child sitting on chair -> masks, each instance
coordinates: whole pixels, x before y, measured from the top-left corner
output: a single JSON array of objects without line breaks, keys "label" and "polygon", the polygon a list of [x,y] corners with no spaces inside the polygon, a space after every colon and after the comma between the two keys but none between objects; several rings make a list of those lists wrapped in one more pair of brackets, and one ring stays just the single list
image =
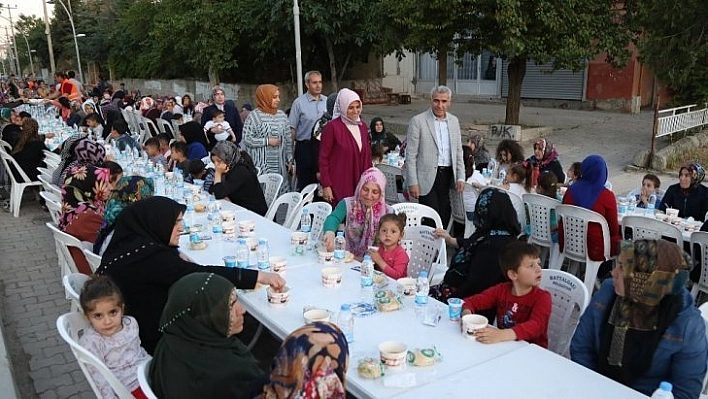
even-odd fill
[{"label": "child sitting on chair", "polygon": [[403,237],[407,218],[405,212],[395,214],[387,214],[381,217],[379,224],[378,239],[380,244],[378,249],[368,249],[367,253],[371,256],[376,268],[391,278],[396,279],[406,277],[409,260],[408,255],[405,250],[400,244]]},{"label": "child sitting on chair", "polygon": [[152,137],[145,141],[144,145],[143,145],[146,152],[150,161],[156,166],[160,163],[163,167],[167,167],[168,163],[167,159],[164,156],[161,151],[161,145],[159,139],[156,137]]},{"label": "child sitting on chair", "polygon": [[642,180],[642,187],[639,193],[635,194],[632,199],[636,202],[636,206],[639,208],[646,208],[652,195],[656,195],[655,202],[655,206],[658,207],[662,199],[659,195],[658,190],[660,186],[660,179],[656,175],[652,174],[646,174]]},{"label": "child sitting on chair", "polygon": [[548,337],[547,332],[551,311],[551,297],[550,293],[538,287],[541,281],[541,268],[538,248],[533,245],[520,241],[514,241],[505,247],[500,254],[499,262],[502,271],[511,281],[498,284],[478,294],[465,298],[462,315],[470,314],[490,309],[496,309],[497,324],[498,328],[490,326],[474,331],[477,341],[487,344],[506,341],[523,340],[548,348]]},{"label": "child sitting on chair", "polygon": [[[141,346],[138,324],[133,317],[124,315],[124,303],[122,295],[117,285],[108,276],[94,276],[85,283],[80,295],[80,304],[83,312],[90,324],[79,339],[79,344],[94,355],[107,366],[115,376],[132,394],[136,398],[146,398],[139,385],[137,374],[138,365],[151,358]],[[89,366],[88,371],[104,399],[115,397],[114,392],[110,385],[97,370]]]}]

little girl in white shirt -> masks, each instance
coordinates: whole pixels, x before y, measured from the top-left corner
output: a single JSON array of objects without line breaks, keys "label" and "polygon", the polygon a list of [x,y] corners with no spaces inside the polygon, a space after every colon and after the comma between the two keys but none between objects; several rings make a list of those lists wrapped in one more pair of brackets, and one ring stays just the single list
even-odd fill
[{"label": "little girl in white shirt", "polygon": [[474,213],[476,201],[479,193],[479,190],[486,185],[486,181],[480,171],[476,170],[474,158],[472,151],[469,147],[463,145],[463,154],[465,169],[466,182],[474,187],[474,190],[465,189],[463,192],[463,203],[467,219],[467,220],[471,221]]}]

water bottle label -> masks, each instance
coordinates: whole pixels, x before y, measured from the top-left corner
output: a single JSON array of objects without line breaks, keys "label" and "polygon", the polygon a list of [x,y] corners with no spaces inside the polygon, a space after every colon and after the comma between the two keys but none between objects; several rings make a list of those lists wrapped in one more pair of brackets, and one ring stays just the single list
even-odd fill
[{"label": "water bottle label", "polygon": [[426,295],[418,294],[418,292],[415,296],[415,303],[418,305],[424,305],[428,303],[428,296]]},{"label": "water bottle label", "polygon": [[220,223],[215,223],[212,228],[212,232],[215,234],[219,234],[223,233],[223,231],[222,227]]},{"label": "water bottle label", "polygon": [[339,259],[343,260],[345,257],[345,250],[335,250],[334,253],[334,257],[335,259]]},{"label": "water bottle label", "polygon": [[309,225],[302,225],[301,227],[301,231],[307,233],[309,233],[311,230],[311,226]]},{"label": "water bottle label", "polygon": [[258,263],[258,269],[261,270],[269,270],[270,268],[270,262],[267,260],[259,260]]},{"label": "water bottle label", "polygon": [[201,241],[201,240],[198,233],[191,233],[189,238],[191,243],[200,243]]},{"label": "water bottle label", "polygon": [[240,268],[247,268],[249,267],[249,263],[248,259],[241,259],[237,261],[237,267]]},{"label": "water bottle label", "polygon": [[373,278],[370,276],[362,276],[360,280],[360,284],[362,288],[370,287],[373,286]]}]

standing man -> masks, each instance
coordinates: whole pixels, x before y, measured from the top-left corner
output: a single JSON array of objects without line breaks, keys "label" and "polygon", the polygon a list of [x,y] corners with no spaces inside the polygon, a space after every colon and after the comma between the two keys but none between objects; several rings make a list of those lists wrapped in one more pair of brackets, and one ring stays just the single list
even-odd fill
[{"label": "standing man", "polygon": [[442,85],[433,88],[431,92],[431,109],[415,116],[410,121],[407,133],[406,166],[406,178],[411,196],[418,199],[419,203],[429,206],[437,211],[443,221],[443,227],[448,225],[451,213],[449,190],[455,187],[458,193],[464,189],[465,175],[459,120],[453,115],[447,112],[451,102],[451,90],[447,87]]},{"label": "standing man", "polygon": [[[240,145],[242,138],[243,124],[237,109],[231,103],[226,101],[225,91],[222,87],[217,85],[212,88],[212,96],[213,104],[205,108],[201,120],[201,124],[203,128],[209,120],[210,122],[213,118],[213,113],[217,110],[224,112],[225,119],[229,124],[233,130],[236,137],[236,144]],[[225,132],[218,124],[206,131],[209,142],[209,148],[213,147],[217,141],[213,135]]]},{"label": "standing man", "polygon": [[326,110],[327,98],[321,94],[322,90],[322,76],[320,72],[316,71],[309,71],[304,75],[304,80],[308,91],[293,101],[289,118],[291,128],[291,132],[296,142],[294,157],[296,164],[297,186],[297,190],[300,191],[307,185],[318,182],[315,170],[316,166],[313,162],[311,137],[314,126]]}]

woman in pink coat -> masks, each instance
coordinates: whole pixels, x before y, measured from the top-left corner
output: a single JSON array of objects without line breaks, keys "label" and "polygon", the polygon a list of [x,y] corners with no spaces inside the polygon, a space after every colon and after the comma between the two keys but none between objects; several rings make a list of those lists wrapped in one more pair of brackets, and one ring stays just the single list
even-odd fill
[{"label": "woman in pink coat", "polygon": [[370,144],[366,125],[360,118],[362,103],[359,97],[354,91],[345,88],[339,91],[334,107],[333,118],[326,126],[321,136],[319,160],[320,181],[323,188],[323,196],[325,200],[336,205],[341,199],[353,196],[361,174],[372,165]]}]

